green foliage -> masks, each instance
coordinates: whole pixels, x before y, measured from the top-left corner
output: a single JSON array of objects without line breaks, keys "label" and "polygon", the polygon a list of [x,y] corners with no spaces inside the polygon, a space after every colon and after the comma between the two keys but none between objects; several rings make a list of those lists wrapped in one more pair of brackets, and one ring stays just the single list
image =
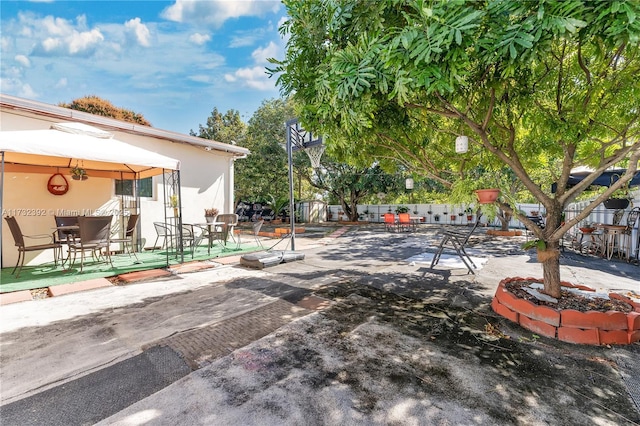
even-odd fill
[{"label": "green foliage", "polygon": [[236,110],[228,110],[225,114],[221,114],[215,106],[210,115],[207,119],[206,126],[199,125],[198,134],[191,130],[190,135],[225,143],[237,143],[244,140],[246,129],[246,125],[241,119],[239,112]]},{"label": "green foliage", "polygon": [[277,197],[271,194],[268,195],[269,202],[269,206],[273,211],[276,216],[281,215],[289,205],[289,198],[283,196]]},{"label": "green foliage", "polygon": [[336,160],[332,155],[327,153],[323,156],[322,169],[318,171],[306,170],[305,178],[313,187],[325,192],[330,203],[340,204],[350,220],[356,221],[358,217],[357,212],[357,205],[365,203],[365,199],[370,199],[380,192],[386,193],[400,191],[404,186],[404,179],[401,180],[399,176],[386,173],[377,165],[366,167],[350,165],[344,162]]},{"label": "green foliage", "polygon": [[[512,195],[537,200],[547,211],[547,226],[543,229],[519,216],[538,237],[554,248],[567,230],[584,218],[614,191],[626,184],[637,170],[640,153],[640,3],[636,0],[601,1],[597,0],[493,1],[414,1],[284,0],[290,18],[280,30],[289,36],[285,58],[271,63],[283,93],[292,95],[301,105],[300,119],[310,129],[325,134],[333,150],[347,156],[401,162],[415,174],[423,174],[449,188],[457,179],[472,178],[476,168],[495,172],[507,167],[526,192],[513,186],[503,194],[508,202]],[[561,214],[567,204],[575,200],[602,171],[620,163],[628,167],[621,180],[600,194],[574,218],[561,225]],[[558,264],[545,263],[545,288],[550,294],[560,296],[560,276]],[[588,165],[596,171],[573,188],[564,187],[572,167]],[[469,136],[469,151],[464,154],[455,154],[453,141],[457,135]],[[550,193],[550,182],[559,182],[557,193]]]},{"label": "green foliage", "polygon": [[292,103],[286,100],[278,99],[265,100],[248,122],[246,137],[240,144],[251,151],[248,157],[235,163],[235,186],[236,198],[244,200],[262,200],[268,194],[275,194],[282,196],[288,193],[288,179],[287,156],[284,146],[286,142],[285,129],[285,122],[295,116]]},{"label": "green foliage", "polygon": [[[301,119],[308,127],[326,134],[332,149],[344,157],[373,158],[381,162],[399,160],[415,174],[421,173],[448,188],[459,179],[474,179],[477,168],[495,173],[507,169],[519,186],[509,185],[503,193],[514,199],[540,202],[555,215],[584,190],[588,183],[551,194],[550,183],[565,181],[572,167],[589,164],[599,172],[619,162],[628,164],[630,173],[637,167],[640,150],[640,89],[639,76],[640,4],[635,0],[608,2],[586,0],[530,2],[515,1],[483,2],[456,1],[364,2],[311,0],[303,2],[285,0],[290,19],[280,30],[290,36],[284,61],[271,61],[282,91],[293,96],[301,105]],[[456,135],[469,136],[469,151],[464,154],[453,153]],[[471,197],[454,189],[455,201]],[[563,233],[549,231],[548,238],[557,241]],[[470,190],[472,180],[466,180],[460,185]]]},{"label": "green foliage", "polygon": [[545,241],[537,239],[533,240],[531,240],[524,243],[520,246],[525,250],[534,249],[534,248],[540,250],[545,250],[546,249],[546,245]]}]

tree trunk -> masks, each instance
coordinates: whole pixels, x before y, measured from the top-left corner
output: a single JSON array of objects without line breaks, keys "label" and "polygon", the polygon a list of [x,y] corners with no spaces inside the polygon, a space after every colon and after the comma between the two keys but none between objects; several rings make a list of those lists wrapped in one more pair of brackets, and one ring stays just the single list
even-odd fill
[{"label": "tree trunk", "polygon": [[[547,251],[552,251],[553,255],[548,259],[542,263],[543,268],[544,290],[546,294],[556,298],[561,298],[561,293],[560,264],[559,260],[560,256],[560,244],[559,240],[549,240],[545,238],[546,248]],[[553,206],[547,213],[546,219],[545,234],[549,237],[555,228],[557,229],[562,219],[562,206]]]},{"label": "tree trunk", "polygon": [[497,216],[501,223],[501,230],[504,231],[508,231],[509,229],[509,224],[511,220],[512,216],[511,214],[503,210],[499,210]]},{"label": "tree trunk", "polygon": [[542,263],[543,269],[544,289],[545,293],[555,298],[561,298],[560,272],[559,251],[557,248],[551,249],[547,246],[547,250],[554,250],[554,255],[549,258]]}]

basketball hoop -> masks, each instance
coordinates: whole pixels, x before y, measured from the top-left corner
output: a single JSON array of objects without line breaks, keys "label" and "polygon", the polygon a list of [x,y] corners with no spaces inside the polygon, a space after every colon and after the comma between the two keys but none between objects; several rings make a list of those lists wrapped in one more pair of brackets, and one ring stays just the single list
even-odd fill
[{"label": "basketball hoop", "polygon": [[311,162],[312,169],[318,169],[321,164],[320,160],[322,156],[326,146],[323,144],[318,144],[320,145],[315,145],[305,148],[305,152],[306,152]]}]

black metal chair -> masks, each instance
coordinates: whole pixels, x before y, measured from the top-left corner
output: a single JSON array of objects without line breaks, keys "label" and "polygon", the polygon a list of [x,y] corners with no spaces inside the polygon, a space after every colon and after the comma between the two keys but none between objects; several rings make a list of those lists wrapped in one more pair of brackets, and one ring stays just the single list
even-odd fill
[{"label": "black metal chair", "polygon": [[[626,258],[627,262],[631,262],[631,256],[633,252],[633,244],[634,242],[632,238],[633,230],[636,222],[640,216],[640,207],[635,207],[628,212],[627,219],[627,223],[625,228],[622,234],[622,240],[620,250]],[[638,253],[636,253],[636,258],[638,258]]]},{"label": "black metal chair", "polygon": [[529,219],[542,229],[546,228],[545,227],[544,219],[540,216],[527,216],[528,220]]},{"label": "black metal chair", "polygon": [[[75,240],[78,236],[78,230],[62,229],[58,229],[55,234],[57,236],[56,241],[62,245],[68,245]],[[78,225],[78,216],[55,216],[54,219],[57,227],[76,226]],[[63,266],[70,257],[70,250],[68,250],[68,254],[66,258],[62,259],[61,260]]]},{"label": "black metal chair", "polygon": [[460,258],[468,269],[470,273],[475,274],[473,270],[476,266],[470,256],[466,252],[465,247],[473,233],[479,225],[482,214],[479,214],[475,223],[471,229],[466,233],[452,230],[445,230],[443,233],[443,237],[432,260],[430,268],[433,269],[439,262],[442,254],[447,246],[450,246]]},{"label": "black metal chair", "polygon": [[109,264],[113,267],[111,260],[109,247],[110,243],[110,234],[111,224],[113,216],[78,216],[79,238],[69,244],[69,248],[73,256],[71,267],[75,264],[77,255],[79,252],[81,257],[80,272],[83,270],[85,255],[86,252],[91,252],[92,257],[96,260],[100,260],[100,256],[105,256]]},{"label": "black metal chair", "polygon": [[[12,274],[16,272],[15,278],[19,278],[20,273],[23,267],[25,258],[26,252],[40,251],[48,249],[54,249],[54,262],[57,267],[57,259],[62,247],[60,243],[54,241],[54,233],[46,235],[23,235],[15,217],[10,216],[5,218],[12,234],[16,247],[18,247],[18,258]],[[51,241],[45,244],[29,245],[25,245],[25,238],[36,239],[43,239],[47,238]]]}]

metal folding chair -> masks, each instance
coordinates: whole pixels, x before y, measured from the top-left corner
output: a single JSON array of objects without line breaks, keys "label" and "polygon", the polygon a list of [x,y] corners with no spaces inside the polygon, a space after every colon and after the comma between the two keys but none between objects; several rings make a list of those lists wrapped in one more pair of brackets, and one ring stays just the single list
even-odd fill
[{"label": "metal folding chair", "polygon": [[463,262],[468,269],[470,273],[474,274],[476,273],[472,270],[477,267],[465,250],[465,246],[471,236],[478,226],[482,215],[479,214],[473,227],[466,233],[450,230],[445,230],[443,233],[443,237],[433,258],[430,268],[432,269],[438,264],[442,254],[446,247],[449,246],[453,249]]}]

